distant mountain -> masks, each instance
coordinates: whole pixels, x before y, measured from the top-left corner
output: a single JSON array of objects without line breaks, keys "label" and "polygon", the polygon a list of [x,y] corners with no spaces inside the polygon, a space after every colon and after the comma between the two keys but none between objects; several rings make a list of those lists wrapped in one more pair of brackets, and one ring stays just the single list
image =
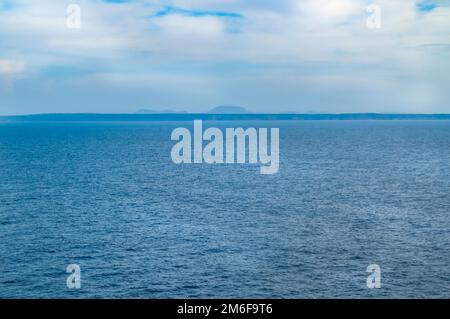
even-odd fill
[{"label": "distant mountain", "polygon": [[237,106],[217,106],[209,111],[208,113],[213,114],[237,114],[250,113],[248,110],[243,107]]},{"label": "distant mountain", "polygon": [[97,122],[101,121],[110,122],[118,121],[127,122],[152,121],[192,121],[196,120],[215,121],[221,120],[228,121],[237,120],[235,121],[268,120],[272,121],[277,120],[281,121],[290,120],[386,120],[450,120],[450,114],[388,114],[366,113],[328,114],[272,114],[256,113],[234,114],[188,113],[163,113],[141,114],[103,114],[81,113],[79,114],[38,114],[30,115],[0,116],[0,123],[3,122]]},{"label": "distant mountain", "polygon": [[137,111],[136,114],[162,114],[179,113],[186,113],[186,111],[176,111],[168,109],[164,110],[157,110],[145,109],[141,109]]}]

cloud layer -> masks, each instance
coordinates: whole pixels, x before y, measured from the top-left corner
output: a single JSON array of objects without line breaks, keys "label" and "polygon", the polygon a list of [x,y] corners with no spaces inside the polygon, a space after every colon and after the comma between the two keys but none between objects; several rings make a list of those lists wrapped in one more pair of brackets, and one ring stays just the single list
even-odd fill
[{"label": "cloud layer", "polygon": [[[286,111],[311,112],[450,112],[450,95],[447,85],[450,81],[450,8],[445,1],[381,0],[375,2],[381,10],[381,29],[369,29],[365,23],[370,14],[365,10],[372,1],[360,0],[295,0],[273,1],[264,0],[132,1],[102,1],[98,0],[58,1],[54,0],[32,1],[3,1],[0,8],[0,113],[9,114],[44,112],[132,112],[140,108],[181,109],[191,111],[202,111],[219,104],[243,105],[255,111],[272,112]],[[67,5],[77,3],[81,9],[81,29],[67,29]]]}]

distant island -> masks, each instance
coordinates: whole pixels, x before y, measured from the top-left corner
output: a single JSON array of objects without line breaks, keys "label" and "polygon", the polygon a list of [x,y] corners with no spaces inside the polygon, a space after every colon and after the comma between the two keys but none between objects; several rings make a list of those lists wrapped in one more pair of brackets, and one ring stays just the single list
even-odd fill
[{"label": "distant island", "polygon": [[225,113],[221,114],[211,113],[158,113],[120,114],[68,113],[55,113],[53,114],[17,115],[13,116],[0,116],[0,121],[5,122],[89,122],[104,121],[121,122],[170,121],[191,121],[195,120],[214,121],[223,120],[227,121],[238,120],[244,121],[259,120],[362,120],[450,120],[450,114],[392,114],[370,113],[353,113],[331,114],[306,114],[282,113],[278,114],[260,113]]},{"label": "distant island", "polygon": [[[207,113],[212,114],[241,114],[250,113],[246,108],[239,106],[217,106],[208,111]],[[170,109],[159,110],[143,108],[137,111],[136,114],[180,114],[189,113],[185,111],[177,111]]]}]

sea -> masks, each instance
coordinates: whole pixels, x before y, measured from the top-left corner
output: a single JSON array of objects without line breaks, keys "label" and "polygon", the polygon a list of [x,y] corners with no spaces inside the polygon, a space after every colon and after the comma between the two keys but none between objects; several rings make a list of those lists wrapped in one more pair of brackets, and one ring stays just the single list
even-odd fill
[{"label": "sea", "polygon": [[[365,120],[206,121],[204,127],[280,128],[280,165],[278,174],[260,175],[260,164],[174,164],[171,159],[171,132],[178,127],[194,127],[192,122],[151,121],[137,122],[0,122],[0,298],[407,298],[450,298],[450,120]],[[74,264],[80,268],[80,289],[69,287],[67,267]],[[370,265],[379,266],[380,288],[369,288]]]}]

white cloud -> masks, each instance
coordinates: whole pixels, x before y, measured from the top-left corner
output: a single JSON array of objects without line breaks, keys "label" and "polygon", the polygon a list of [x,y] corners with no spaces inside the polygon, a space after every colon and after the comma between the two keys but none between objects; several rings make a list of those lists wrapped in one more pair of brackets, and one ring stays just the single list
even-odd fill
[{"label": "white cloud", "polygon": [[332,24],[346,21],[350,18],[358,14],[361,14],[365,8],[364,3],[366,1],[344,0],[305,0],[296,2],[296,8],[300,16],[307,19],[311,22],[313,21],[318,24],[324,23],[327,24]]},{"label": "white cloud", "polygon": [[224,31],[223,23],[218,18],[210,17],[190,17],[177,14],[163,17],[155,20],[155,25],[159,26],[166,36],[170,36],[174,35],[179,36],[185,36],[189,38],[200,36],[209,37],[216,37],[222,35]]},{"label": "white cloud", "polygon": [[[450,95],[442,88],[441,83],[450,82],[450,7],[439,7],[429,12],[417,12],[416,0],[376,0],[382,11],[382,28],[373,31],[366,27],[367,5],[375,1],[363,0],[216,0],[133,1],[127,4],[107,4],[101,1],[80,0],[82,28],[77,30],[65,28],[66,7],[71,1],[45,0],[41,1],[21,0],[13,10],[0,11],[0,56],[15,58],[11,60],[0,60],[0,74],[33,73],[53,65],[59,65],[91,68],[96,72],[102,72],[104,82],[109,72],[124,82],[137,78],[151,78],[156,71],[162,76],[161,68],[167,67],[170,78],[190,78],[196,66],[212,66],[229,63],[258,65],[262,71],[255,72],[241,68],[236,76],[228,79],[220,74],[201,74],[203,84],[220,76],[223,80],[214,88],[223,98],[234,83],[227,85],[226,81],[244,83],[253,90],[255,104],[269,100],[266,95],[264,101],[258,98],[256,82],[269,94],[270,86],[260,79],[270,79],[274,87],[291,80],[294,88],[296,78],[307,79],[298,82],[304,86],[328,89],[338,83],[342,91],[360,88],[362,82],[376,87],[377,94],[393,95],[393,89],[382,83],[399,83],[395,90],[398,102],[405,106],[412,100],[423,101],[427,100],[450,104]],[[214,15],[187,15],[179,12],[158,17],[153,16],[167,4],[195,11],[240,13],[244,18],[229,19]],[[294,101],[301,100],[296,94],[279,89],[274,95],[283,94]],[[408,98],[416,90],[424,91],[420,99]],[[287,67],[295,74],[291,77],[285,73]],[[183,70],[186,65],[192,66],[190,71]],[[181,81],[186,87],[190,81]],[[170,86],[170,81],[164,81],[165,85]],[[408,97],[397,97],[401,93]],[[117,77],[122,72],[125,76]]]},{"label": "white cloud", "polygon": [[25,68],[25,64],[23,62],[8,60],[4,60],[0,59],[0,75],[10,75],[19,73],[23,72]]},{"label": "white cloud", "polygon": [[[272,63],[289,62],[300,63],[310,61],[341,61],[349,56],[357,61],[377,63],[385,59],[402,59],[395,54],[427,43],[449,43],[450,7],[438,8],[431,12],[418,14],[413,0],[377,0],[382,10],[382,28],[376,31],[368,30],[365,24],[367,16],[365,9],[369,1],[363,0],[329,0],[279,1],[292,10],[274,9],[266,5],[258,6],[257,1],[251,8],[243,1],[173,1],[172,3],[192,10],[196,8],[210,11],[227,9],[245,16],[244,21],[230,21],[214,16],[187,16],[178,13],[155,18],[148,18],[161,9],[162,1],[138,1],[130,4],[116,5],[84,0],[80,2],[82,13],[82,30],[70,30],[65,27],[65,6],[58,1],[47,0],[43,2],[22,1],[22,6],[15,10],[0,13],[0,36],[5,52],[9,47],[20,46],[23,51],[48,51],[51,55],[69,54],[73,57],[90,55],[104,57],[116,56],[118,52],[127,53],[135,51],[159,52],[163,58],[182,54],[185,58],[214,60],[239,58],[247,62]],[[234,35],[227,32],[230,25],[237,24]],[[393,56],[386,51],[394,51]]]}]

